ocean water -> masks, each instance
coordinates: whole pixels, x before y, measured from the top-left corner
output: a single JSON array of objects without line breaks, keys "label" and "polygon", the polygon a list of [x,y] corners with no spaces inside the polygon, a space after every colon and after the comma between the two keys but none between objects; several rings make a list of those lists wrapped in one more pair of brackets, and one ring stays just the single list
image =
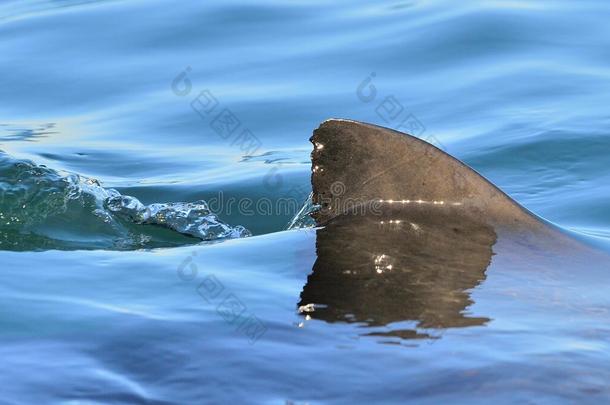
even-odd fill
[{"label": "ocean water", "polygon": [[315,316],[315,306],[302,305],[316,257],[316,230],[286,228],[311,193],[310,135],[320,122],[332,117],[350,118],[409,132],[463,160],[533,212],[572,233],[605,245],[610,237],[610,113],[610,4],[603,1],[308,1],[212,2],[31,0],[0,3],[0,403],[263,403],[274,404],[448,402],[598,402],[610,399],[610,301],[605,290],[610,278],[604,263],[575,262],[573,271],[529,268],[503,259],[500,245],[484,274],[465,289],[467,299],[459,314],[471,320],[459,325],[423,322],[424,312],[386,319],[375,319],[375,296],[361,318]]}]

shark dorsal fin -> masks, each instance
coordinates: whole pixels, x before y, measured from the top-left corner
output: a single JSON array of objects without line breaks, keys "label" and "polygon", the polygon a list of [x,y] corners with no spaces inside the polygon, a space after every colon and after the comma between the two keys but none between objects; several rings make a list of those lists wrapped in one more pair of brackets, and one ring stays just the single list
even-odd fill
[{"label": "shark dorsal fin", "polygon": [[312,172],[313,202],[323,208],[314,216],[318,224],[323,224],[335,217],[344,214],[348,207],[376,204],[412,205],[419,204],[443,207],[451,206],[460,210],[463,215],[485,218],[489,224],[523,227],[539,226],[540,220],[471,168],[434,146],[416,137],[386,128],[351,120],[331,119],[322,123],[310,139],[314,146],[312,154]]}]

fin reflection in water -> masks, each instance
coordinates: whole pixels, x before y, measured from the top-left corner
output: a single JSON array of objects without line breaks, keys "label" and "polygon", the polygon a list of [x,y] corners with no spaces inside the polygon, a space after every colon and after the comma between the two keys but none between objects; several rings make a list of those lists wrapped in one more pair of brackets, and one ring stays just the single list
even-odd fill
[{"label": "fin reflection in water", "polygon": [[[355,213],[338,216],[317,231],[317,259],[301,294],[300,306],[314,304],[315,310],[306,313],[311,317],[329,322],[361,323],[372,327],[389,326],[390,330],[368,331],[367,335],[397,336],[403,338],[424,338],[429,336],[424,330],[483,325],[490,319],[468,316],[465,309],[473,303],[468,292],[485,279],[485,272],[491,260],[493,246],[497,237],[492,227],[475,220],[466,221],[456,214],[457,207],[420,205],[415,207],[385,207],[381,215],[359,215]],[[411,320],[415,327],[408,330],[394,330],[391,324]]]}]

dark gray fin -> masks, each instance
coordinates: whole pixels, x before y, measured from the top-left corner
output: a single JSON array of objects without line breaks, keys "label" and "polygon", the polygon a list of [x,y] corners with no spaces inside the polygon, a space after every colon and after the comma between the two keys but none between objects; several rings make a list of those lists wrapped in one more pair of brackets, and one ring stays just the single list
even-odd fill
[{"label": "dark gray fin", "polygon": [[548,225],[514,201],[499,189],[468,166],[432,145],[413,136],[386,128],[350,120],[333,119],[323,122],[310,139],[314,146],[312,154],[312,172],[313,202],[323,207],[314,217],[318,224],[325,224],[331,219],[356,207],[367,207],[372,210],[392,204],[405,206],[424,205],[443,207],[452,207],[466,216],[485,219],[489,225],[523,228],[544,228]]}]

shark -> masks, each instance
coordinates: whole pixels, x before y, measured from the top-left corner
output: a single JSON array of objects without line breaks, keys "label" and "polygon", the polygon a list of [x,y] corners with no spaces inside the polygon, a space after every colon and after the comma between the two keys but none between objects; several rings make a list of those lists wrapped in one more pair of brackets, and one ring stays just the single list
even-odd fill
[{"label": "shark", "polygon": [[529,211],[473,169],[430,143],[405,133],[366,123],[343,119],[329,119],[313,132],[311,160],[312,203],[318,208],[310,214],[316,225],[316,261],[300,296],[299,308],[309,309],[307,316],[331,322],[361,323],[372,328],[410,320],[411,328],[369,333],[407,338],[425,338],[431,335],[422,331],[485,325],[491,319],[470,314],[466,309],[473,303],[469,293],[483,282],[492,263],[506,272],[532,271],[552,276],[562,272],[582,273],[584,269],[602,272],[610,268],[606,246],[551,223]]}]

